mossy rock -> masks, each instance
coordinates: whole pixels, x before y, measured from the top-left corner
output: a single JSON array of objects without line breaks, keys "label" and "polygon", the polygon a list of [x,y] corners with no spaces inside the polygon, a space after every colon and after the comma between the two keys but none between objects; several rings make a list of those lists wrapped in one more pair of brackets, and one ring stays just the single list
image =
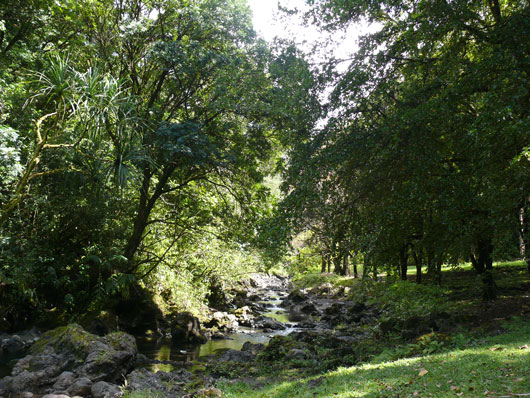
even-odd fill
[{"label": "mossy rock", "polygon": [[31,350],[32,354],[44,354],[48,353],[65,354],[73,353],[77,359],[84,360],[88,354],[92,345],[98,342],[97,336],[95,336],[85,331],[80,325],[75,324],[71,324],[66,326],[60,327],[46,332],[41,335],[39,340],[32,346]]},{"label": "mossy rock", "polygon": [[307,344],[299,341],[296,341],[291,338],[287,336],[274,336],[269,342],[265,349],[261,351],[258,355],[259,358],[268,361],[282,359],[284,359],[289,352],[294,349],[303,350],[307,348]]}]

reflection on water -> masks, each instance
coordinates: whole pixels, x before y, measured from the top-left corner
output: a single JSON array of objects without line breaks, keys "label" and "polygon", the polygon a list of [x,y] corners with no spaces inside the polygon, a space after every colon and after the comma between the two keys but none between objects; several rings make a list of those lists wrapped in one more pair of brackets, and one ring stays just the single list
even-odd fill
[{"label": "reflection on water", "polygon": [[[286,335],[294,330],[293,326],[289,326],[286,330],[269,333],[264,333],[260,330],[248,328],[241,328],[242,332],[227,335],[228,339],[216,340],[211,340],[201,345],[189,346],[191,345],[181,345],[169,339],[157,339],[142,337],[137,337],[137,343],[139,352],[145,355],[150,359],[167,363],[158,363],[150,365],[150,369],[155,372],[161,371],[165,372],[169,372],[183,366],[191,366],[202,357],[219,353],[231,349],[240,350],[246,342],[266,344],[274,335]],[[284,323],[289,322],[288,317],[284,309],[273,305],[265,315]]]},{"label": "reflection on water", "polygon": [[23,351],[17,354],[9,354],[5,353],[0,355],[0,379],[2,378],[10,375],[15,361],[25,356],[27,352]]}]

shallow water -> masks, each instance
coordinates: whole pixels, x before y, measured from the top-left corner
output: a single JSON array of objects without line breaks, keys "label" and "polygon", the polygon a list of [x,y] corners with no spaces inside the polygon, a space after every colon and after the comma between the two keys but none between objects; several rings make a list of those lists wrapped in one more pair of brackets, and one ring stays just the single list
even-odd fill
[{"label": "shallow water", "polygon": [[288,315],[284,308],[280,307],[281,301],[278,297],[271,297],[271,300],[264,300],[261,302],[268,305],[268,311],[262,315],[278,320],[280,322],[288,324],[286,329],[265,333],[261,329],[245,328],[241,328],[241,332],[228,334],[226,339],[210,340],[203,344],[191,346],[182,345],[175,343],[170,339],[150,339],[143,337],[137,337],[137,343],[139,352],[145,355],[150,359],[161,361],[170,361],[174,363],[148,365],[150,369],[155,372],[160,371],[169,372],[183,366],[188,367],[192,367],[202,360],[200,359],[210,355],[214,355],[230,349],[240,350],[246,342],[265,344],[274,336],[279,335],[286,335],[296,330],[296,322],[289,322]]},{"label": "shallow water", "polygon": [[14,365],[14,362],[19,359],[24,357],[26,355],[26,351],[15,354],[4,354],[0,355],[0,379],[2,378],[10,375]]}]

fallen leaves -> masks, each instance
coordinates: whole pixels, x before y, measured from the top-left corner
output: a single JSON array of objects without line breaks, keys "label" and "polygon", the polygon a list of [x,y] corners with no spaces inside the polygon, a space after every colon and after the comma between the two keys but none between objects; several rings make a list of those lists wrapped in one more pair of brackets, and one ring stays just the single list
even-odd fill
[{"label": "fallen leaves", "polygon": [[421,377],[425,376],[428,372],[428,370],[427,370],[423,368],[422,368],[419,373],[418,375]]}]

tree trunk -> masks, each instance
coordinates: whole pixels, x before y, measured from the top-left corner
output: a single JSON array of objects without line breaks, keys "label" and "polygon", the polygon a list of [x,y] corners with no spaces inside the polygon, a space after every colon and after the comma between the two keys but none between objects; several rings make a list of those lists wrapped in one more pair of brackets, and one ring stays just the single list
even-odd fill
[{"label": "tree trunk", "polygon": [[369,272],[369,259],[367,255],[365,253],[363,256],[363,272],[362,279],[364,279],[368,278]]},{"label": "tree trunk", "polygon": [[419,284],[423,283],[422,282],[422,273],[423,253],[421,249],[420,249],[419,253],[415,253],[417,252],[413,250],[413,254],[415,262],[416,268],[416,282]]},{"label": "tree trunk", "polygon": [[322,260],[321,273],[325,273],[326,272],[326,268],[327,264],[326,263],[326,259],[324,254],[322,254]]},{"label": "tree trunk", "polygon": [[351,276],[351,271],[349,259],[349,254],[345,254],[343,258],[343,272],[344,276]]},{"label": "tree trunk", "polygon": [[520,240],[521,256],[525,261],[527,265],[527,270],[530,274],[530,223],[529,219],[530,217],[530,209],[528,205],[528,201],[525,201],[521,207],[520,212],[520,226],[521,224],[520,233]]},{"label": "tree trunk", "polygon": [[334,273],[338,275],[344,275],[344,272],[341,266],[341,256],[336,254],[333,257],[334,269]]},{"label": "tree trunk", "polygon": [[[171,165],[165,168],[159,178],[152,195],[149,198],[149,189],[152,177],[151,172],[147,166],[144,170],[142,185],[135,219],[132,233],[128,240],[124,251],[124,255],[127,259],[128,263],[126,272],[131,273],[136,271],[136,265],[134,262],[134,258],[142,241],[145,230],[148,224],[148,220],[157,200],[161,197],[164,192],[164,188],[176,167]],[[190,180],[181,185],[186,185]]]},{"label": "tree trunk", "polygon": [[471,254],[471,260],[472,264],[476,271],[479,275],[483,274],[487,270],[492,270],[492,258],[493,246],[490,239],[484,239],[482,238],[478,240],[477,248],[478,250],[478,256]]},{"label": "tree trunk", "polygon": [[353,264],[353,267],[354,277],[357,278],[359,277],[358,272],[358,267],[356,259]]},{"label": "tree trunk", "polygon": [[437,284],[441,286],[442,282],[442,271],[443,259],[443,255],[440,255],[436,261],[436,267],[435,272]]},{"label": "tree trunk", "polygon": [[408,262],[408,245],[405,245],[400,251],[399,255],[400,265],[400,272],[401,280],[407,280]]}]

